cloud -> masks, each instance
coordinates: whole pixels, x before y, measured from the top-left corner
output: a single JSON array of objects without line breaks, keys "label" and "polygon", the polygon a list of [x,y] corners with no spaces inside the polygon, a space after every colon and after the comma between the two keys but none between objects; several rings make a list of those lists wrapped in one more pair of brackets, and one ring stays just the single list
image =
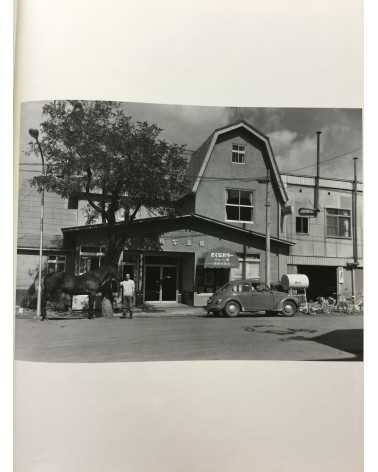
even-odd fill
[{"label": "cloud", "polygon": [[352,178],[353,172],[353,162],[352,158],[355,154],[360,158],[358,171],[360,178],[362,174],[362,115],[360,109],[337,109],[263,108],[250,109],[246,108],[234,108],[229,111],[230,119],[243,118],[269,137],[281,172],[289,172],[303,174],[314,175],[316,171],[316,131],[322,131],[320,142],[321,175],[342,178]]},{"label": "cloud", "polygon": [[268,135],[276,150],[276,157],[280,157],[288,153],[293,145],[294,141],[297,139],[298,133],[294,131],[283,129],[284,130],[274,131]]},{"label": "cloud", "polygon": [[301,139],[297,139],[298,133],[287,130],[280,131],[274,132],[269,135],[279,167],[284,172],[295,172],[309,165],[315,165],[316,149],[316,143],[314,137],[306,136]]},{"label": "cloud", "polygon": [[[356,155],[361,158],[359,162],[359,178],[362,174],[362,113],[360,109],[288,108],[209,107],[139,103],[127,102],[124,107],[134,120],[153,122],[164,130],[162,134],[165,139],[180,144],[186,144],[188,148],[195,151],[215,129],[236,121],[243,119],[269,137],[281,171],[314,175],[316,168],[316,131],[321,129],[321,169],[322,175],[344,178],[351,178],[353,170],[352,156]],[[30,102],[23,105],[22,112],[23,127],[21,132],[23,149],[29,140],[27,129],[31,127],[39,127],[42,118],[41,113],[43,102]],[[352,153],[335,159],[329,159],[346,153]]]}]

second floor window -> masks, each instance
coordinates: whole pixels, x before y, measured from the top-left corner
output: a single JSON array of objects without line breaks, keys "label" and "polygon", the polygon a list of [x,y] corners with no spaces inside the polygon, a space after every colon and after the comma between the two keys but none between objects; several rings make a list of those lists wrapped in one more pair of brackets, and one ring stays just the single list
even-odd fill
[{"label": "second floor window", "polygon": [[49,256],[48,258],[47,265],[49,274],[51,271],[56,272],[63,272],[65,271],[66,263],[66,256]]},{"label": "second floor window", "polygon": [[79,201],[77,196],[73,195],[68,196],[67,207],[70,210],[77,210],[79,205]]},{"label": "second floor window", "polygon": [[245,162],[245,146],[243,145],[236,144],[232,144],[232,163],[239,164],[244,164]]},{"label": "second floor window", "polygon": [[251,191],[228,189],[226,192],[226,216],[227,220],[231,221],[244,222],[249,223],[253,221],[253,192]]},{"label": "second floor window", "polygon": [[327,237],[351,238],[351,211],[346,209],[338,209],[326,208],[326,217]]},{"label": "second floor window", "polygon": [[308,218],[306,217],[296,217],[296,233],[308,234]]}]

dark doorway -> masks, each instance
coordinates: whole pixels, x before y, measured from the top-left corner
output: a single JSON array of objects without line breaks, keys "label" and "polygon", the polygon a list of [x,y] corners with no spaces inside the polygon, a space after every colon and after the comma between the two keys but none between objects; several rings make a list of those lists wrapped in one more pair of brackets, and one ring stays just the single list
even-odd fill
[{"label": "dark doorway", "polygon": [[145,301],[160,301],[160,266],[146,266],[145,285]]},{"label": "dark doorway", "polygon": [[335,296],[337,291],[337,272],[336,267],[322,266],[297,266],[298,273],[307,275],[309,279],[309,287],[307,291],[308,297],[309,300],[313,300],[318,297],[322,296],[323,297]]},{"label": "dark doorway", "polygon": [[145,272],[145,301],[176,301],[177,277],[177,270],[176,266],[172,266],[146,265]]},{"label": "dark doorway", "polygon": [[161,291],[161,297],[162,301],[169,301],[176,300],[176,292],[177,278],[176,267],[164,267],[162,268]]}]

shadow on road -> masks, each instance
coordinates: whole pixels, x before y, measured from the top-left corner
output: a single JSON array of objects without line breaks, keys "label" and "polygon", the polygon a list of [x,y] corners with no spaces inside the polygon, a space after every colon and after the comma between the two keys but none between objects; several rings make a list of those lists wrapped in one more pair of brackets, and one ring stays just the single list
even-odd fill
[{"label": "shadow on road", "polygon": [[282,339],[282,341],[288,341],[295,340],[316,342],[354,355],[354,359],[344,359],[347,361],[353,360],[354,361],[363,361],[363,329],[347,329],[345,330],[336,330],[317,336],[309,338],[302,336],[294,336]]}]

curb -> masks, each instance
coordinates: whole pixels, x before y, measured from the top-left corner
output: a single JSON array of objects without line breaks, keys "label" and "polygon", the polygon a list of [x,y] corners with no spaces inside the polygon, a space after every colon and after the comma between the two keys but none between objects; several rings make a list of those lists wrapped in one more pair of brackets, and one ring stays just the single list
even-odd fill
[{"label": "curb", "polygon": [[[133,311],[133,319],[144,318],[144,319],[149,318],[174,318],[197,317],[202,317],[206,315],[206,310],[202,309],[192,310],[181,310],[173,311],[175,310],[161,311]],[[74,312],[72,313],[59,313],[49,312],[47,318],[50,320],[69,320],[86,319],[88,318],[87,313]],[[35,319],[35,311],[24,311],[24,313],[16,313],[16,319]],[[94,319],[121,319],[121,313],[114,313],[112,317],[105,317],[101,315],[94,316]]]}]

